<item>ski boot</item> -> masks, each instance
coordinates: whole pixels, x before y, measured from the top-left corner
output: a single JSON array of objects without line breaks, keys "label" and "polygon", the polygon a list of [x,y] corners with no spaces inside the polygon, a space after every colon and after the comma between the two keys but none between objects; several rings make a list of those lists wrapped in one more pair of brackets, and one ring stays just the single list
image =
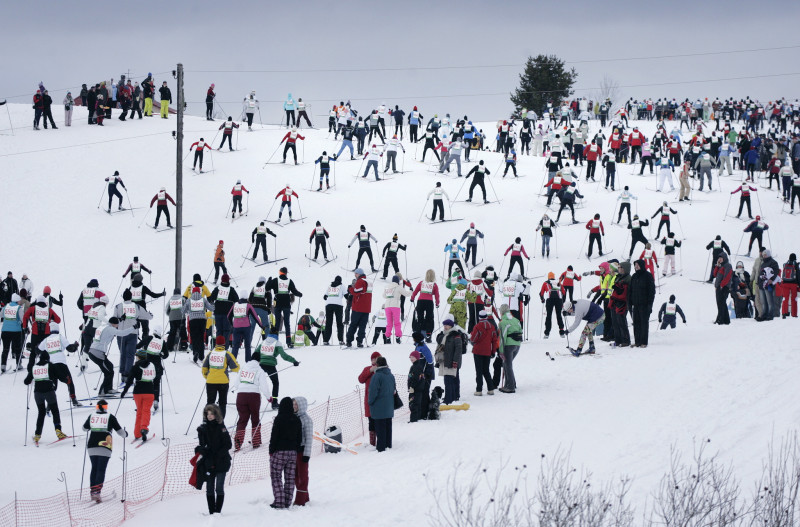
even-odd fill
[{"label": "ski boot", "polygon": [[572,348],[568,348],[571,353],[573,356],[578,357],[582,354],[582,351],[580,347],[579,347],[576,349]]},{"label": "ski boot", "polygon": [[593,355],[595,354],[595,347],[592,345],[591,344],[589,348],[586,353],[586,354]]},{"label": "ski boot", "polygon": [[384,337],[383,340],[384,344],[391,344],[391,338],[389,337]]},{"label": "ski boot", "polygon": [[400,337],[396,337],[396,342],[397,344],[401,344],[402,342],[401,343],[401,339]]},{"label": "ski boot", "polygon": [[146,442],[148,439],[147,435],[149,431],[146,429],[144,428],[140,430],[140,431],[142,442]]},{"label": "ski boot", "polygon": [[39,442],[41,438],[41,435],[37,434],[35,434],[32,439],[33,439],[34,443],[37,447],[39,446]]},{"label": "ski boot", "polygon": [[64,433],[63,433],[61,429],[56,429],[56,435],[59,440],[65,439],[68,436]]},{"label": "ski boot", "polygon": [[75,398],[72,398],[71,400],[71,404],[75,407],[82,407],[83,405],[82,403]]}]

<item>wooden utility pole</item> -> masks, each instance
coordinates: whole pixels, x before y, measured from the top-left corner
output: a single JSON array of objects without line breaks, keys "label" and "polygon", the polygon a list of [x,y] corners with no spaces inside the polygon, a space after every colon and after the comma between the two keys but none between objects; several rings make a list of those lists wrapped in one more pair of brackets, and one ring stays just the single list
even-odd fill
[{"label": "wooden utility pole", "polygon": [[183,65],[179,63],[177,66],[177,123],[176,146],[176,235],[175,258],[175,283],[174,287],[181,288],[182,282],[181,278],[182,262],[182,237],[183,219],[182,215],[183,203],[183,186],[182,175],[183,153],[183,127],[184,105],[184,78]]}]

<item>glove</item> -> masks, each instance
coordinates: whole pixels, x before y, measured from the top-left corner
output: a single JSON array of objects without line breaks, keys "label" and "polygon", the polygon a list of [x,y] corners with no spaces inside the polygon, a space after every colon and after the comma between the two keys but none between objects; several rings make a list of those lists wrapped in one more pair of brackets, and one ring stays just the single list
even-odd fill
[{"label": "glove", "polygon": [[153,404],[153,409],[154,413],[158,410],[159,406],[159,402],[158,401],[154,401]]},{"label": "glove", "polygon": [[126,275],[122,275],[122,278],[126,277],[124,276]]},{"label": "glove", "polygon": [[349,248],[352,246],[350,245],[346,246]]},{"label": "glove", "polygon": [[127,392],[127,388],[124,388],[120,395],[120,399],[124,398]]},{"label": "glove", "polygon": [[126,438],[130,435],[128,434],[127,430],[124,430],[122,431],[124,435],[123,437]]},{"label": "glove", "polygon": [[589,299],[587,298],[591,298],[592,294],[592,292],[588,293],[586,298]]},{"label": "glove", "polygon": [[310,456],[302,456],[302,458],[303,462],[307,464],[310,460]]},{"label": "glove", "polygon": [[296,361],[292,364],[296,367],[300,365],[300,362],[298,361]]},{"label": "glove", "polygon": [[451,367],[457,369],[458,369],[458,364],[457,362],[453,362]]},{"label": "glove", "polygon": [[68,352],[71,353],[75,352],[77,350],[78,344],[77,342],[70,344],[66,347]]},{"label": "glove", "polygon": [[152,271],[148,270],[147,269],[148,274],[152,274]]},{"label": "glove", "polygon": [[565,329],[564,331],[564,335],[567,335],[569,332],[570,331]]},{"label": "glove", "polygon": [[436,304],[436,306],[434,306],[438,309],[439,308],[439,304]]},{"label": "glove", "polygon": [[61,293],[59,293],[59,302],[63,302],[63,294]]}]

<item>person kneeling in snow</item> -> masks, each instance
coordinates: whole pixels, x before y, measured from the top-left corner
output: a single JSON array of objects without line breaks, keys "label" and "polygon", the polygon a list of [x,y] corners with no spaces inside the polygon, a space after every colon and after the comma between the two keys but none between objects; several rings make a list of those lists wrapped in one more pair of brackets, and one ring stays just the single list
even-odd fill
[{"label": "person kneeling in snow", "polygon": [[660,329],[662,330],[667,328],[668,326],[674,329],[676,326],[676,314],[680,315],[684,324],[686,324],[686,318],[679,305],[676,304],[675,295],[670,295],[669,302],[665,302],[661,307],[658,314],[658,319],[661,324]]}]

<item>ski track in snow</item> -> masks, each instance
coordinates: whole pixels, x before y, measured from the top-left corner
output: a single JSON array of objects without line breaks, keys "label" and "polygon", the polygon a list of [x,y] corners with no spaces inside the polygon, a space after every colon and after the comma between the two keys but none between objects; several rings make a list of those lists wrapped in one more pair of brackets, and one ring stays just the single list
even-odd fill
[{"label": "ski track in snow", "polygon": [[[310,462],[310,505],[289,515],[268,509],[273,497],[267,480],[227,488],[224,513],[214,525],[231,525],[275,514],[286,526],[345,520],[354,525],[374,524],[376,513],[384,524],[425,523],[433,502],[422,474],[441,486],[458,461],[498,467],[504,460],[538,469],[540,455],[570,450],[573,464],[591,470],[596,483],[624,474],[633,476],[632,501],[640,510],[667,468],[672,444],[688,457],[696,444],[710,437],[710,451],[733,465],[747,492],[758,475],[769,439],[782,437],[798,420],[796,348],[782,336],[798,329],[797,318],[758,325],[753,320],[735,321],[728,327],[713,326],[715,307],[712,287],[689,280],[707,277],[707,243],[720,233],[736,254],[746,252],[746,238],[737,252],[744,223],[722,219],[730,191],[739,185],[740,173],[721,179],[723,191],[703,195],[704,203],[671,203],[681,221],[673,220],[673,229],[684,242],[676,263],[685,274],[660,283],[652,315],[674,293],[690,323],[661,333],[652,322],[648,349],[612,349],[598,341],[603,360],[557,356],[555,362],[545,358],[567,344],[563,338],[539,339],[541,309],[534,296],[531,307],[529,336],[516,360],[517,394],[474,397],[472,360],[466,355],[461,377],[462,401],[472,404],[467,412],[442,412],[441,422],[394,423],[394,449],[383,455],[359,446],[360,455],[319,455]],[[488,199],[503,199],[498,207],[475,207],[465,203],[469,180],[427,172],[427,165],[413,160],[417,145],[408,144],[397,160],[405,172],[381,185],[366,185],[356,172],[367,165],[347,159],[331,164],[337,187],[324,197],[306,188],[319,182],[312,162],[324,150],[335,153],[339,145],[323,131],[300,130],[308,139],[297,150],[305,165],[263,165],[286,131],[270,127],[261,134],[240,134],[238,154],[206,154],[203,166],[216,172],[192,175],[190,155],[184,160],[184,223],[195,227],[184,231],[183,289],[195,272],[208,276],[217,240],[224,239],[229,271],[247,291],[260,275],[278,270],[240,262],[250,245],[250,233],[273,205],[273,197],[288,181],[301,197],[293,203],[294,215],[308,218],[277,230],[278,253],[268,238],[269,258],[282,258],[301,293],[299,310],[310,307],[313,315],[324,309],[322,294],[337,273],[348,283],[353,275],[333,265],[320,269],[305,260],[308,236],[318,218],[330,233],[329,250],[340,257],[339,264],[354,268],[357,245],[348,252],[347,245],[362,223],[380,240],[373,250],[377,267],[382,247],[396,232],[409,251],[398,258],[405,276],[423,276],[427,268],[435,269],[443,295],[444,245],[464,232],[472,220],[487,237],[477,248],[484,264],[500,265],[505,249],[520,235],[532,260],[526,262],[526,275],[560,274],[571,263],[576,271],[593,270],[603,259],[586,262],[585,228],[557,229],[549,261],[543,260],[534,230],[543,210],[544,158],[519,155],[518,170],[526,179],[502,179],[501,154],[473,151],[472,160],[484,159],[492,174],[487,180]],[[111,298],[134,254],[153,271],[152,290],[173,289],[174,236],[156,234],[142,222],[146,208],[109,216],[97,208],[105,177],[119,169],[134,207],[145,207],[162,184],[174,197],[175,143],[170,134],[176,123],[155,117],[126,123],[111,118],[103,128],[86,126],[85,109],[76,107],[72,129],[31,131],[32,111],[27,105],[9,105],[17,135],[0,137],[0,155],[46,150],[41,152],[0,157],[0,180],[7,195],[30,196],[35,202],[3,217],[3,266],[19,280],[25,271],[34,282],[37,296],[45,285],[64,293],[67,337],[75,341],[81,316],[74,303],[88,280],[95,277]],[[72,489],[80,483],[83,435],[76,436],[77,447],[23,448],[26,392],[21,373],[0,376],[8,426],[0,432],[8,484],[0,488],[0,506],[12,501],[16,490],[22,500],[45,497],[64,491],[56,477],[63,470]],[[370,353],[330,346],[290,351],[303,365],[281,373],[281,395],[300,395],[319,401],[351,392]],[[186,353],[167,369],[178,416],[165,389],[161,406],[172,443],[193,441],[197,418],[184,436],[203,378]],[[783,213],[775,192],[760,189],[752,204],[771,226],[765,241],[781,264],[796,247],[792,216]],[[584,223],[597,211],[606,226],[605,246],[622,255],[628,229],[610,228],[617,195],[581,181],[578,188],[587,197],[575,216]],[[129,525],[201,520],[206,500],[199,494],[173,499],[138,513]],[[632,210],[648,218],[664,200],[672,202],[678,194],[648,192],[656,176],[638,177],[639,164],[618,166],[617,189],[627,184],[637,197]],[[428,224],[432,204],[425,197],[438,180],[455,203],[445,216],[465,218],[446,227]],[[225,219],[236,178],[249,188],[251,217],[233,223]],[[378,346],[395,374],[406,374],[411,344]],[[185,148],[200,137],[213,138],[220,123],[187,116]],[[128,451],[130,469],[161,454],[163,446]],[[134,402],[125,400],[116,414],[130,431],[134,423]],[[64,432],[72,431],[65,387],[58,387]],[[598,280],[589,276],[576,286],[575,296],[587,294]],[[106,478],[121,473],[119,441]],[[55,440],[51,418],[45,420],[42,442]],[[162,437],[161,413],[152,417],[150,431]],[[81,427],[89,410],[75,410],[75,428]],[[372,308],[379,308],[382,284],[376,281]],[[75,377],[79,397],[87,395],[83,377]],[[639,121],[640,128],[651,137],[656,124]],[[31,400],[28,435],[33,433],[35,406]],[[160,324],[161,303],[148,306]],[[229,406],[227,425],[235,423],[235,409]],[[733,255],[732,262],[743,260],[749,272],[753,261]],[[111,360],[118,364],[118,349],[112,344]],[[85,377],[93,389],[98,373]],[[276,219],[278,202],[269,215]]]}]

